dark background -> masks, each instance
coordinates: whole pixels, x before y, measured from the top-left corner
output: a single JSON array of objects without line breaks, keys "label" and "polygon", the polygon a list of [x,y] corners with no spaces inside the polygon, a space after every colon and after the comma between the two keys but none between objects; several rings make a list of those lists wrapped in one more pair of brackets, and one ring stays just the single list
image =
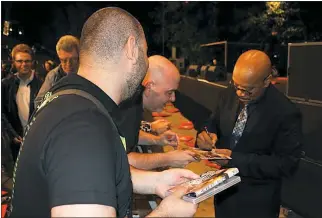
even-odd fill
[{"label": "dark background", "polygon": [[[47,27],[54,26],[59,27],[60,24],[63,30],[64,23],[57,21],[58,11],[63,14],[69,13],[65,8],[72,5],[77,5],[79,2],[19,2],[1,2],[1,16],[2,22],[6,19],[19,21],[24,30],[24,40],[31,44],[39,43],[51,50],[55,51],[55,45],[58,39],[50,38],[43,32],[54,31]],[[158,28],[154,24],[149,14],[158,7],[160,8],[161,2],[145,1],[147,2],[81,2],[87,6],[86,10],[83,14],[75,13],[70,15],[80,22],[84,21],[94,12],[99,8],[111,6],[118,6],[128,11],[138,18],[145,30],[149,46],[150,53],[162,53],[162,45],[152,38]],[[245,13],[253,7],[260,6],[265,7],[263,2],[219,2],[218,5],[219,14],[218,19],[218,24],[220,27],[219,40],[231,40],[235,41],[239,39],[240,35],[235,33],[231,33],[229,27],[238,24],[230,18],[233,8],[236,7],[245,10]],[[309,33],[313,31],[322,33],[322,2],[298,2],[301,12],[301,17]],[[62,31],[63,35],[69,33]],[[184,2],[187,4],[190,2]]]}]

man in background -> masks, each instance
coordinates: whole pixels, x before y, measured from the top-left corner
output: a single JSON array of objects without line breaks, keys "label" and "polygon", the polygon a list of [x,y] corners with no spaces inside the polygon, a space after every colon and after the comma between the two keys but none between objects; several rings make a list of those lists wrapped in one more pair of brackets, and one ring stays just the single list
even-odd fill
[{"label": "man in background", "polygon": [[41,81],[37,77],[35,73],[32,69],[33,63],[33,51],[27,44],[18,44],[13,49],[11,54],[14,68],[17,73],[9,77],[2,80],[1,90],[2,112],[2,123],[3,131],[6,131],[11,141],[11,147],[13,159],[16,160],[20,147],[22,141],[23,133],[27,125],[28,121],[34,110],[34,100],[41,86]]},{"label": "man in background", "polygon": [[77,72],[79,64],[79,39],[71,35],[65,35],[59,39],[56,45],[56,50],[60,61],[60,65],[55,68],[48,73],[42,86],[35,100],[35,107],[37,107],[41,102],[43,98],[48,91],[53,86],[62,78],[68,74],[75,73]]}]

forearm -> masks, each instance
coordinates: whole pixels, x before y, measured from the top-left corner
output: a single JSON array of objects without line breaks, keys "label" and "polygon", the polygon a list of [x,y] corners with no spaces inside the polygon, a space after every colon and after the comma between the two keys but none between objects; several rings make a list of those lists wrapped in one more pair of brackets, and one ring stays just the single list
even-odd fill
[{"label": "forearm", "polygon": [[133,152],[132,152],[128,154],[128,157],[130,165],[136,168],[146,170],[150,170],[161,167],[165,167],[169,165],[169,159],[167,153],[161,153],[145,154]]},{"label": "forearm", "polygon": [[132,166],[130,166],[132,180],[134,193],[141,194],[154,194],[156,193],[155,189],[155,185],[157,182],[158,175],[159,173],[157,172],[141,170],[137,169]]},{"label": "forearm", "polygon": [[160,137],[158,136],[156,136],[152,134],[147,133],[141,130],[140,129],[139,136],[139,140],[138,144],[143,145],[157,145],[160,139]]}]

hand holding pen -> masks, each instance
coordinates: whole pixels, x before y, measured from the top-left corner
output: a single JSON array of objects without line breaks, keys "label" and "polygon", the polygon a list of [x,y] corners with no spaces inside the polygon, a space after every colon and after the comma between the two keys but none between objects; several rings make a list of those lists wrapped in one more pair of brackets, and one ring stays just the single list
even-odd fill
[{"label": "hand holding pen", "polygon": [[207,128],[208,127],[204,127],[204,131],[202,131],[199,135],[198,133],[197,140],[197,144],[200,149],[211,151],[213,148],[217,148],[215,146],[217,139],[217,135],[214,133],[210,133]]}]

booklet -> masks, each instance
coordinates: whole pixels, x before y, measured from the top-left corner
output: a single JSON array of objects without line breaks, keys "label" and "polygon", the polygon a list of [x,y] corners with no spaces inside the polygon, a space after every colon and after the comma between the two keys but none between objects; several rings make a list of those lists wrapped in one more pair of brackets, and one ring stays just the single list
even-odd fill
[{"label": "booklet", "polygon": [[193,180],[188,181],[179,185],[168,190],[168,195],[176,191],[178,187],[187,186],[188,188],[186,195],[182,198],[185,200],[196,204],[211,197],[220,192],[240,182],[241,180],[239,176],[235,176],[239,172],[237,168],[230,168],[226,169],[212,171],[208,171],[200,175],[200,178]]},{"label": "booklet", "polygon": [[198,148],[194,148],[188,149],[187,147],[187,150],[191,150],[192,151],[196,154],[195,157],[201,160],[231,160],[232,158],[228,156],[222,154],[216,153],[214,149],[211,151],[205,151]]}]

